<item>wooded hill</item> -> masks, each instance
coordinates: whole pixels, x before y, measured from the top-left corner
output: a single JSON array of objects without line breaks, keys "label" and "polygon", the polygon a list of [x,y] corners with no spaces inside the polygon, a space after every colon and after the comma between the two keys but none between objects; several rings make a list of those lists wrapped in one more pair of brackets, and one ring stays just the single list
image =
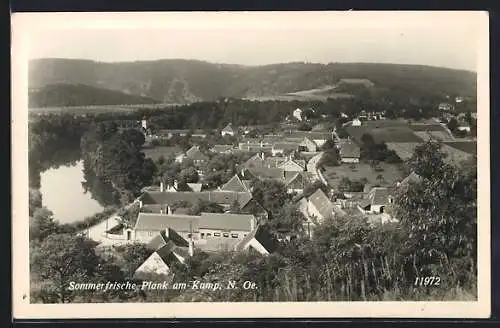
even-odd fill
[{"label": "wooded hill", "polygon": [[[248,98],[271,97],[334,86],[342,79],[366,79],[374,84],[346,88],[345,84],[338,91],[344,93],[357,93],[372,89],[382,96],[386,94],[404,94],[407,99],[434,97],[476,96],[476,73],[467,71],[416,65],[381,64],[365,63],[332,63],[328,64],[302,63],[288,63],[258,66],[249,66],[218,64],[192,60],[168,59],[164,60],[109,63],[71,59],[35,59],[29,63],[29,86],[31,90],[39,90],[31,93],[30,107],[53,106],[64,106],[78,101],[67,101],[66,98],[77,98],[78,91],[66,85],[84,85],[95,88],[113,90],[124,93],[122,98],[114,100],[124,104],[128,101],[134,103],[139,99],[125,97],[126,95],[145,97],[143,102],[154,101],[165,103],[189,103],[199,101],[211,101],[221,97]],[[112,104],[108,101],[98,102],[99,97],[85,94],[78,105],[102,104]],[[49,86],[58,90],[58,96],[48,96],[43,88]],[[98,89],[85,89],[99,93],[106,92]]]}]

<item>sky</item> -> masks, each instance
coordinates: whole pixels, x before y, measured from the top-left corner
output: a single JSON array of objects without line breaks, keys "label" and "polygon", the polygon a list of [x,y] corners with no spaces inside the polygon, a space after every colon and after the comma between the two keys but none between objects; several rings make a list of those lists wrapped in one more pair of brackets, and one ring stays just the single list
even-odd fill
[{"label": "sky", "polygon": [[347,12],[246,12],[196,13],[111,13],[21,14],[13,19],[13,30],[18,26],[19,33],[28,50],[28,58],[74,58],[113,62],[175,58],[204,60],[209,62],[248,65],[260,65],[294,61],[323,63],[336,62],[372,62],[429,65],[476,71],[478,39],[483,36],[479,22],[488,18],[480,12]]}]

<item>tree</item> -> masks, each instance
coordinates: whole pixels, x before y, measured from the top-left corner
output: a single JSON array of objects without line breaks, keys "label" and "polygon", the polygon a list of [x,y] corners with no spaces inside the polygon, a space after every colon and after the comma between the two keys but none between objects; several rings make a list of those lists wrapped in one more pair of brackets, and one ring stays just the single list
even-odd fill
[{"label": "tree", "polygon": [[325,151],[322,158],[321,159],[321,165],[330,166],[339,166],[340,164],[340,157],[339,150],[336,148],[332,148],[332,149]]},{"label": "tree", "polygon": [[128,244],[121,246],[115,247],[116,252],[122,256],[123,260],[123,265],[122,269],[127,279],[132,279],[136,269],[152,254],[152,250],[148,249],[147,245],[140,243],[134,243],[132,244]]},{"label": "tree", "polygon": [[42,207],[42,197],[41,192],[37,189],[30,188],[29,191],[29,216],[33,216],[34,211],[38,208]]},{"label": "tree", "polygon": [[58,231],[58,224],[54,220],[52,212],[45,207],[44,207],[34,209],[33,215],[30,219],[29,229],[29,234],[30,240],[40,241],[44,239],[48,236]]},{"label": "tree", "polygon": [[253,183],[253,187],[252,192],[254,199],[264,207],[268,211],[272,213],[277,213],[283,206],[288,198],[287,190],[284,184],[278,181],[269,179],[263,180],[257,180]]},{"label": "tree", "polygon": [[459,125],[457,119],[455,118],[451,118],[447,125],[448,129],[453,133],[455,133],[457,130]]},{"label": "tree", "polygon": [[435,175],[441,176],[441,171],[444,167],[444,161],[446,156],[441,150],[441,144],[432,140],[427,142],[416,147],[412,156],[407,162],[407,166],[413,171],[417,174],[425,178],[430,178]]},{"label": "tree", "polygon": [[270,229],[275,232],[287,232],[295,234],[302,234],[303,230],[303,224],[305,220],[304,216],[300,212],[295,204],[287,204],[282,207],[276,215],[270,220],[269,225]]},{"label": "tree", "polygon": [[302,122],[298,127],[297,129],[301,131],[311,131],[312,127],[311,125],[305,122]]},{"label": "tree", "polygon": [[52,296],[57,302],[66,303],[71,301],[76,295],[75,291],[70,290],[70,282],[74,282],[89,281],[94,275],[97,269],[99,259],[95,252],[96,243],[83,237],[70,234],[52,234],[43,240],[38,247],[32,250],[30,259],[32,272],[50,287],[49,290]]},{"label": "tree", "polygon": [[135,146],[136,148],[140,148],[145,142],[145,137],[143,133],[136,129],[126,129],[121,132],[121,134],[122,138],[131,145]]},{"label": "tree", "polygon": [[377,175],[376,179],[378,182],[382,184],[385,180],[383,175],[382,174],[378,174],[380,175]]},{"label": "tree", "polygon": [[322,145],[321,149],[324,151],[332,150],[336,149],[336,144],[334,140],[333,139],[329,139]]}]

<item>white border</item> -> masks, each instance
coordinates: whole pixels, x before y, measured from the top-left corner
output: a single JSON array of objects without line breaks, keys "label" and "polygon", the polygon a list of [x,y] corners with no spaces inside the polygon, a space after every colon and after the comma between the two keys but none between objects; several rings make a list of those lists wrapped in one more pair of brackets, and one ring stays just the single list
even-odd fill
[{"label": "white border", "polygon": [[252,318],[260,317],[275,318],[337,317],[428,318],[489,318],[491,308],[490,263],[490,190],[489,127],[489,18],[487,12],[419,12],[422,20],[438,15],[464,15],[464,19],[477,20],[478,28],[478,126],[478,232],[478,302],[315,302],[231,303],[170,303],[166,306],[161,303],[79,304],[29,304],[29,297],[28,184],[27,151],[28,147],[27,128],[27,39],[29,32],[40,27],[59,29],[90,28],[96,29],[109,28],[117,29],[196,28],[226,28],[236,25],[243,28],[323,28],[328,20],[330,25],[333,14],[339,26],[358,26],[362,24],[371,24],[375,17],[378,23],[390,20],[408,24],[407,16],[413,12],[324,12],[319,15],[306,12],[260,13],[260,20],[254,20],[254,13],[235,12],[206,13],[34,13],[13,14],[12,19],[12,92],[13,106],[12,110],[13,204],[13,291],[13,315],[15,319],[82,318]]}]

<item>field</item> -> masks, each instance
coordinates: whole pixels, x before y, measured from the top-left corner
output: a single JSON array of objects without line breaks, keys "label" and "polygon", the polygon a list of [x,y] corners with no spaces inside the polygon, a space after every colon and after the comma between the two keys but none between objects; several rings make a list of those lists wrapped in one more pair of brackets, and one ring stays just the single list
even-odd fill
[{"label": "field", "polygon": [[175,104],[167,104],[164,103],[160,104],[144,104],[122,105],[105,105],[85,106],[63,107],[28,108],[29,114],[40,115],[54,113],[62,113],[66,114],[68,113],[77,115],[90,114],[106,113],[117,112],[133,112],[139,109],[151,109],[172,107],[179,106]]},{"label": "field", "polygon": [[396,125],[392,126],[390,125],[377,127],[365,126],[350,126],[345,128],[347,133],[355,140],[360,144],[362,143],[361,139],[362,139],[363,134],[370,134],[377,143],[402,142],[422,142],[422,139],[413,132],[408,126],[404,125]]},{"label": "field", "polygon": [[175,155],[180,153],[181,149],[177,147],[159,146],[155,147],[146,147],[142,150],[145,155],[145,157],[150,158],[155,161],[161,156],[162,156],[162,154],[165,159],[171,156],[175,156]]},{"label": "field", "polygon": [[327,101],[328,98],[338,99],[341,98],[351,98],[354,96],[350,94],[342,92],[335,92],[335,86],[326,86],[326,87],[307,90],[298,91],[280,95],[271,96],[267,96],[247,98],[247,99],[257,101]]},{"label": "field", "polygon": [[[371,168],[369,164],[360,163],[358,164],[354,164],[354,169],[351,169],[351,164],[343,164],[340,166],[326,166],[323,175],[327,181],[329,186],[333,188],[337,187],[339,182],[342,177],[346,177],[352,180],[359,180],[363,178],[366,178],[370,184],[379,184],[382,186],[392,185],[398,181],[400,181],[404,178],[403,174],[399,169],[397,165],[384,163],[380,163],[381,170],[378,172]],[[377,180],[377,176],[382,175],[383,180]]]},{"label": "field", "polygon": [[477,142],[475,141],[462,141],[458,142],[446,142],[445,144],[449,146],[457,149],[470,154],[476,154],[477,152]]}]

